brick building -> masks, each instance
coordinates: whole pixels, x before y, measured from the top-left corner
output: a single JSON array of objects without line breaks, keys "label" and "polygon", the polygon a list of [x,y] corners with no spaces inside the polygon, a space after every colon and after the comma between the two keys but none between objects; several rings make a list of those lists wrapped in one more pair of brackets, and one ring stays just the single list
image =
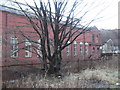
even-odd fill
[{"label": "brick building", "polygon": [[[27,64],[36,63],[40,63],[40,61],[37,55],[29,51],[29,50],[33,50],[32,46],[31,48],[31,43],[24,38],[21,34],[23,34],[19,32],[21,31],[25,33],[25,34],[31,38],[36,41],[39,41],[38,35],[36,33],[33,29],[28,23],[25,16],[22,15],[19,11],[5,7],[0,7],[1,20],[1,22],[2,20],[0,29],[2,32],[2,52],[2,61],[3,65],[21,64]],[[100,57],[101,53],[100,47],[101,43],[101,38],[99,30],[95,27],[90,27],[88,31],[84,34],[80,35],[73,43],[64,49],[62,53],[63,59],[64,60],[87,60],[91,58],[96,58]],[[51,33],[50,35],[52,37],[53,37]],[[68,44],[70,42],[69,40]],[[75,27],[78,28],[80,27]],[[20,44],[17,44],[18,43]],[[24,49],[25,48],[27,49]]]}]

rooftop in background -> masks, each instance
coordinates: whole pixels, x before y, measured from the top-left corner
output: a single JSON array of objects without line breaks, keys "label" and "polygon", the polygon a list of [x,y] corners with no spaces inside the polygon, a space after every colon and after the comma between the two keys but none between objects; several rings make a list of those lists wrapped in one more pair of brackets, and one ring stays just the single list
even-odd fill
[{"label": "rooftop in background", "polygon": [[108,30],[106,30],[102,29],[101,31],[100,29],[102,41],[103,45],[105,43],[110,39],[113,41],[114,45],[118,45],[119,38],[118,37],[118,29]]}]

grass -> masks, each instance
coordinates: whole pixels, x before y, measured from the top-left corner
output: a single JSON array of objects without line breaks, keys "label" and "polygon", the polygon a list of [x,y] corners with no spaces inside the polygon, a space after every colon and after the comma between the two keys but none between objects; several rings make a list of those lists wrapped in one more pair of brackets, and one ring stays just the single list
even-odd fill
[{"label": "grass", "polygon": [[110,70],[106,69],[97,69],[93,70],[87,69],[83,71],[82,74],[81,79],[83,79],[87,80],[85,79],[89,80],[87,79],[92,80],[105,81],[106,81],[113,84],[117,82],[118,80],[118,72],[115,68],[114,70],[108,69]]},{"label": "grass", "polygon": [[120,88],[120,86],[114,85],[110,85],[109,89],[110,88]]},{"label": "grass", "polygon": [[81,72],[82,73],[78,73],[76,74],[72,73],[68,76],[66,76],[61,79],[53,78],[55,77],[49,78],[41,78],[41,75],[38,74],[36,77],[34,74],[32,74],[27,77],[23,77],[22,79],[18,80],[14,80],[6,82],[7,88],[63,88],[61,87],[68,88],[90,88],[92,87],[90,82],[89,84],[88,81],[89,80],[93,80],[98,82],[103,81],[107,82],[111,84],[113,84],[117,83],[118,79],[117,76],[118,78],[117,74],[118,76],[118,72],[114,70],[110,71],[112,70],[99,69],[93,70],[87,69]]},{"label": "grass", "polygon": [[116,66],[117,65],[117,61],[118,61],[116,57],[113,57],[111,60],[105,61],[104,62],[100,64],[101,63],[96,64],[95,68],[94,69],[90,69],[88,68],[84,70],[83,70],[79,73],[74,73],[66,74],[62,79],[54,78],[56,77],[47,78],[49,77],[43,78],[40,74],[34,75],[36,74],[31,74],[26,77],[22,77],[21,79],[5,81],[4,83],[5,87],[10,88],[109,88],[107,87],[112,88],[119,88],[119,86],[117,86],[114,84],[118,82],[118,70]]}]

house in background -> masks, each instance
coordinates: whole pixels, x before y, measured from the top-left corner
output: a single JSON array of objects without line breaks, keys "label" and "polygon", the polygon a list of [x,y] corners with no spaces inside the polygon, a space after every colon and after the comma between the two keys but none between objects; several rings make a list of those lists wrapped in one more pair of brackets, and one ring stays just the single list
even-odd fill
[{"label": "house in background", "polygon": [[119,51],[119,47],[118,40],[119,42],[118,34],[118,30],[117,29],[115,30],[100,30],[101,34],[102,46],[102,48],[101,46],[102,52],[103,54],[108,53],[119,53],[120,49]]},{"label": "house in background", "polygon": [[110,38],[107,42],[102,45],[102,51],[103,55],[105,53],[113,53],[113,49],[114,47],[113,42]]},{"label": "house in background", "polygon": [[[21,31],[25,33],[25,34],[30,37],[27,38],[30,38],[35,41],[38,41],[39,43],[39,37],[37,34],[30,25],[25,16],[17,10],[7,7],[0,7],[0,11],[2,18],[1,18],[2,23],[0,28],[2,32],[2,63],[3,67],[5,65],[22,64],[33,64],[40,63],[41,61],[36,54],[31,52],[32,51],[35,49],[32,47],[32,43],[30,42],[22,35]],[[86,32],[78,37],[73,43],[64,49],[62,53],[63,59],[64,60],[83,60],[87,60],[91,58],[97,58],[101,56],[101,52],[100,48],[101,44],[101,38],[100,31],[95,26],[93,27],[88,27]],[[53,41],[52,39],[53,37],[53,35],[50,31],[50,40]],[[37,50],[37,54],[39,51],[39,55],[40,54],[39,50]],[[75,28],[80,28],[82,31],[82,28],[78,27]],[[68,41],[68,43],[70,42],[72,41]],[[38,47],[39,48],[40,48],[39,44]],[[36,18],[35,20],[37,21]],[[71,37],[72,38],[75,36]],[[18,43],[20,44],[17,44]]]}]

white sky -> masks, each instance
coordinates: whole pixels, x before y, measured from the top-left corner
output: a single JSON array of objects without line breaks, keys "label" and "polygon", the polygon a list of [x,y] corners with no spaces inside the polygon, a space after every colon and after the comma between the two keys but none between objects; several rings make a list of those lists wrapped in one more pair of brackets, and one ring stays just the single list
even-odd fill
[{"label": "white sky", "polygon": [[[100,30],[102,27],[103,29],[115,29],[115,28],[118,28],[118,1],[120,1],[120,0],[85,0],[85,1],[89,2],[90,5],[88,7],[91,7],[91,9],[93,4],[90,4],[90,3],[95,2],[97,1],[97,3],[95,5],[99,5],[96,8],[93,8],[93,10],[90,10],[90,13],[88,13],[88,15],[84,18],[84,21],[88,21],[91,17],[96,16],[93,14],[96,13],[97,11],[100,11],[100,9],[102,9],[104,7],[108,5],[110,5],[103,12],[99,14],[99,16],[98,17],[104,17],[92,23],[91,23],[91,26],[97,26]],[[4,4],[4,5],[10,5],[8,4],[9,3],[8,0],[0,0],[0,4]],[[28,3],[32,5],[35,5],[32,3],[33,0],[26,0]],[[24,0],[16,0],[23,3],[23,4]],[[71,1],[73,1],[73,0],[69,0],[69,5],[71,5]],[[101,2],[104,1],[106,4],[105,5]],[[78,0],[78,1],[82,1],[82,0]],[[36,1],[39,1],[39,0],[36,0]],[[44,2],[45,0],[43,0]],[[52,0],[49,0],[52,1]],[[68,7],[69,8],[70,6]],[[111,3],[111,2],[113,2]],[[79,7],[78,8],[79,9]],[[78,15],[79,16],[79,14]],[[63,0],[62,0],[63,1]]]}]

